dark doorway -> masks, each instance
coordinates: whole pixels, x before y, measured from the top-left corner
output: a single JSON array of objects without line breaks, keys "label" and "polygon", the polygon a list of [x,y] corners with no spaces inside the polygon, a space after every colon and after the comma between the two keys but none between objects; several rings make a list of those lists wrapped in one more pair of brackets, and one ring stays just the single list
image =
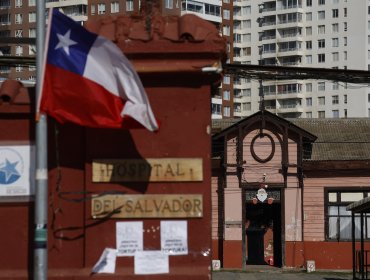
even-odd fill
[{"label": "dark doorway", "polygon": [[249,203],[246,204],[246,226],[247,264],[260,265],[268,264],[275,266],[281,266],[282,262],[281,239],[281,204],[276,202],[271,204],[258,202],[257,204]]}]

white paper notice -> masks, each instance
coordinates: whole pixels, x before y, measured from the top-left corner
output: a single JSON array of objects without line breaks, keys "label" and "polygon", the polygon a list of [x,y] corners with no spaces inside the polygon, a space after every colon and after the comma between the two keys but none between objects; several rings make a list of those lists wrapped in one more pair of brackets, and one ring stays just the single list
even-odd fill
[{"label": "white paper notice", "polygon": [[116,222],[116,238],[117,256],[134,256],[136,251],[143,251],[143,222]]},{"label": "white paper notice", "polygon": [[116,249],[109,248],[105,248],[100,258],[93,268],[92,271],[94,273],[115,273],[116,261],[116,253],[117,253]]},{"label": "white paper notice", "polygon": [[187,225],[187,221],[161,221],[160,227],[161,229],[161,250],[165,253],[171,255],[188,255],[188,240]]},{"label": "white paper notice", "polygon": [[134,270],[135,274],[162,274],[169,273],[169,256],[161,251],[137,251],[135,255],[134,262]]}]

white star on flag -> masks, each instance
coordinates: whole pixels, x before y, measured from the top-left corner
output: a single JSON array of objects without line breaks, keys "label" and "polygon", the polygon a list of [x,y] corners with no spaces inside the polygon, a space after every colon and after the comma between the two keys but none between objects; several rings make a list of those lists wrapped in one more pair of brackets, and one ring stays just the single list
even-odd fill
[{"label": "white star on flag", "polygon": [[59,38],[59,43],[56,45],[55,50],[60,49],[58,48],[63,48],[64,51],[70,56],[69,47],[78,43],[70,39],[70,35],[71,31],[70,29],[64,34],[66,35],[57,34],[58,40]]}]

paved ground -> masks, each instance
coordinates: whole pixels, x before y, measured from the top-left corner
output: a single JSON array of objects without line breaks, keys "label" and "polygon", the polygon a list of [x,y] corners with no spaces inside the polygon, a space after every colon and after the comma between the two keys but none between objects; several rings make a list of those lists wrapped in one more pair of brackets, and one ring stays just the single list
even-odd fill
[{"label": "paved ground", "polygon": [[289,271],[275,270],[271,271],[267,270],[254,270],[249,272],[247,271],[242,272],[240,271],[221,271],[213,272],[212,279],[215,280],[278,280],[343,280],[352,279],[352,273],[348,272],[340,272],[318,271],[308,273],[304,271]]}]

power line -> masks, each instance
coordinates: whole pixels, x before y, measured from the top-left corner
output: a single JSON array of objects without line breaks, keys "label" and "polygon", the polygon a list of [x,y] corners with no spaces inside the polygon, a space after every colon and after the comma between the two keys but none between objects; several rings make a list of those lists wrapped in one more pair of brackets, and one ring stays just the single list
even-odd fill
[{"label": "power line", "polygon": [[280,80],[301,79],[299,80],[316,79],[338,81],[352,83],[370,83],[370,72],[362,70],[337,69],[323,68],[298,67],[286,66],[261,65],[245,64],[227,64],[223,66],[224,74],[227,74],[245,77],[253,79],[274,80]]}]

